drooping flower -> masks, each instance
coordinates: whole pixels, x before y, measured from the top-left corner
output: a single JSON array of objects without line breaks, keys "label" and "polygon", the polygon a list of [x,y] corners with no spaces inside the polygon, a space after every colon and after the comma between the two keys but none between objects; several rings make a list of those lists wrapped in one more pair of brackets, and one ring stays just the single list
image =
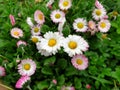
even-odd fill
[{"label": "drooping flower", "polygon": [[11,14],[9,15],[10,21],[13,27],[15,24],[15,19],[13,15]]},{"label": "drooping flower", "polygon": [[58,23],[62,21],[65,16],[64,12],[63,12],[59,10],[54,10],[53,12],[52,10],[51,16],[50,14],[51,19],[54,23]]},{"label": "drooping flower", "polygon": [[60,89],[63,90],[74,90],[76,89],[72,86],[64,86]]},{"label": "drooping flower", "polygon": [[82,54],[84,50],[85,51],[88,50],[89,45],[88,44],[81,36],[73,35],[69,35],[68,37],[63,40],[63,44],[62,44],[65,52],[68,53],[69,56],[71,57],[77,54]]},{"label": "drooping flower", "polygon": [[98,24],[98,28],[100,31],[101,32],[107,32],[110,28],[111,25],[109,21],[107,20],[101,20]]},{"label": "drooping flower", "polygon": [[30,76],[34,74],[36,69],[36,63],[31,59],[23,59],[25,60],[21,60],[21,62],[18,66],[18,71],[20,75],[25,76],[25,75]]},{"label": "drooping flower", "polygon": [[61,45],[63,38],[58,32],[52,32],[51,31],[47,32],[45,35],[44,33],[44,38],[42,38],[40,43],[41,49],[53,54],[55,54],[59,51],[57,50],[60,50],[60,48],[62,44]]},{"label": "drooping flower", "polygon": [[28,44],[24,41],[20,40],[17,42],[17,46],[18,48],[21,44],[22,45],[26,46]]},{"label": "drooping flower", "polygon": [[45,17],[43,13],[39,10],[36,10],[34,14],[34,20],[39,24],[43,24],[45,21]]},{"label": "drooping flower", "polygon": [[3,76],[5,76],[6,75],[5,68],[1,66],[0,67],[0,77]]},{"label": "drooping flower", "polygon": [[21,77],[17,82],[15,86],[17,88],[21,89],[25,83],[29,81],[30,79],[30,77],[26,75],[25,76],[21,76]]},{"label": "drooping flower", "polygon": [[73,27],[76,31],[77,32],[83,32],[87,31],[87,23],[85,19],[81,18],[78,18],[74,20]]},{"label": "drooping flower", "polygon": [[41,39],[41,37],[39,36],[31,36],[31,41],[34,43],[38,43]]},{"label": "drooping flower", "polygon": [[94,19],[97,20],[103,19],[106,14],[106,10],[103,8],[101,9],[95,9],[92,14]]},{"label": "drooping flower", "polygon": [[96,8],[101,9],[103,8],[103,5],[97,0],[95,2],[95,4]]},{"label": "drooping flower", "polygon": [[68,10],[72,5],[72,1],[70,0],[59,0],[59,8],[62,10]]},{"label": "drooping flower", "polygon": [[40,25],[35,25],[37,26],[33,26],[31,32],[33,36],[40,35]]},{"label": "drooping flower", "polygon": [[71,61],[73,66],[77,69],[80,70],[85,70],[88,66],[88,58],[85,56],[81,54],[74,56]]},{"label": "drooping flower", "polygon": [[23,31],[20,29],[15,27],[15,28],[12,29],[11,32],[10,32],[12,37],[17,38],[23,37]]},{"label": "drooping flower", "polygon": [[26,19],[27,24],[31,27],[35,26],[34,25],[30,17],[27,17],[27,21]]}]

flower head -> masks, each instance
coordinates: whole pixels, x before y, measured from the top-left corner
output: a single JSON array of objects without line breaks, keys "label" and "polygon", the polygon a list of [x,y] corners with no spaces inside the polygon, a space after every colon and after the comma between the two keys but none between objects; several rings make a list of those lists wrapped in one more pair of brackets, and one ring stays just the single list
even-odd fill
[{"label": "flower head", "polygon": [[85,32],[87,29],[87,23],[85,19],[82,18],[78,18],[74,20],[73,26],[77,33],[78,32]]},{"label": "flower head", "polygon": [[13,15],[11,14],[9,15],[10,21],[13,27],[15,24],[15,19]]},{"label": "flower head", "polygon": [[31,36],[31,41],[34,43],[38,43],[41,39],[41,37],[39,36]]},{"label": "flower head", "polygon": [[55,79],[53,79],[52,82],[56,85],[57,84],[57,80]]},{"label": "flower head", "polygon": [[63,90],[74,90],[76,89],[72,86],[64,86],[60,89]]},{"label": "flower head", "polygon": [[86,87],[87,89],[91,89],[91,85],[89,84],[87,84]]},{"label": "flower head", "polygon": [[68,37],[63,40],[63,47],[65,52],[68,53],[69,56],[71,57],[77,54],[82,54],[82,52],[88,50],[89,45],[88,44],[81,36],[73,35],[69,35]]},{"label": "flower head", "polygon": [[25,76],[25,75],[30,76],[34,74],[36,69],[36,65],[34,61],[31,59],[23,59],[25,60],[21,60],[21,62],[18,66],[18,71],[20,75]]},{"label": "flower head", "polygon": [[17,42],[17,46],[18,48],[21,44],[22,45],[26,46],[28,44],[24,41],[20,40]]},{"label": "flower head", "polygon": [[70,0],[60,0],[59,2],[59,6],[61,10],[68,10],[72,5],[72,1]]},{"label": "flower head", "polygon": [[27,24],[31,27],[35,26],[34,25],[30,17],[27,17],[27,21],[26,19]]},{"label": "flower head", "polygon": [[83,55],[79,54],[79,55],[74,56],[71,61],[73,66],[77,69],[80,70],[85,70],[88,66],[88,61],[87,57],[86,57]]},{"label": "flower head", "polygon": [[95,2],[95,4],[96,8],[101,9],[103,8],[102,4],[97,0]]},{"label": "flower head", "polygon": [[31,32],[33,36],[38,35],[40,35],[40,25],[35,25],[37,26],[33,26]]},{"label": "flower head", "polygon": [[30,80],[30,77],[26,75],[27,76],[21,76],[21,77],[17,82],[15,86],[15,87],[20,89],[21,88],[22,88],[25,83]]},{"label": "flower head", "polygon": [[34,20],[39,24],[43,24],[45,21],[45,17],[43,13],[39,10],[36,10],[34,14]]},{"label": "flower head", "polygon": [[11,31],[11,36],[15,38],[18,38],[23,37],[23,31],[21,29],[17,28],[13,28]]},{"label": "flower head", "polygon": [[53,12],[52,10],[51,16],[50,14],[51,19],[54,23],[58,23],[62,21],[62,20],[65,16],[64,12],[63,12],[59,10],[54,10]]},{"label": "flower head", "polygon": [[5,68],[1,66],[0,67],[0,76],[5,76],[6,75],[5,70]]}]

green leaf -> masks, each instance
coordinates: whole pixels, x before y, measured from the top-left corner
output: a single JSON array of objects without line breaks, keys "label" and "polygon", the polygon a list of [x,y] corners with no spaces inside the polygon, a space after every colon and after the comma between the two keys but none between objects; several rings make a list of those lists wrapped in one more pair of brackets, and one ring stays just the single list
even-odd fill
[{"label": "green leaf", "polygon": [[67,59],[66,61],[63,57],[62,59],[59,59],[57,63],[57,65],[59,68],[64,69],[67,67]]},{"label": "green leaf", "polygon": [[49,67],[43,67],[41,71],[43,74],[48,75],[53,75],[52,69]]},{"label": "green leaf", "polygon": [[78,70],[71,66],[72,67],[67,68],[66,71],[65,75],[68,76],[76,75],[78,72]]},{"label": "green leaf", "polygon": [[75,87],[76,89],[80,89],[82,87],[81,78],[74,78]]},{"label": "green leaf", "polygon": [[45,66],[49,65],[54,64],[56,60],[56,57],[54,56],[51,57],[44,60],[44,65],[47,65]]},{"label": "green leaf", "polygon": [[8,44],[10,42],[8,41],[7,41],[0,39],[0,48],[2,48]]},{"label": "green leaf", "polygon": [[65,37],[67,37],[70,33],[70,29],[68,25],[66,25],[62,32]]},{"label": "green leaf", "polygon": [[50,29],[50,27],[46,25],[42,25],[41,30],[42,33],[45,33],[49,31]]},{"label": "green leaf", "polygon": [[120,34],[120,28],[117,28],[117,33]]},{"label": "green leaf", "polygon": [[49,83],[46,81],[42,81],[38,83],[37,86],[38,89],[41,90],[45,89],[49,87]]},{"label": "green leaf", "polygon": [[64,75],[62,75],[58,77],[58,85],[64,85],[65,81],[65,79]]}]

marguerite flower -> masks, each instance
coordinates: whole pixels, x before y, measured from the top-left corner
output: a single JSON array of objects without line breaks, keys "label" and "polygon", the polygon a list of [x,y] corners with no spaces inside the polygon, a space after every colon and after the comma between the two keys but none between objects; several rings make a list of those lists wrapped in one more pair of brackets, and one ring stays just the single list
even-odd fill
[{"label": "marguerite flower", "polygon": [[77,54],[82,54],[82,51],[84,51],[88,50],[89,45],[88,44],[81,36],[73,35],[69,35],[68,37],[63,40],[63,47],[65,52],[68,53],[69,56],[71,57]]},{"label": "marguerite flower", "polygon": [[70,0],[60,0],[59,2],[59,6],[61,10],[68,10],[72,5],[72,1]]},{"label": "marguerite flower", "polygon": [[52,11],[52,12],[50,16],[52,20],[54,23],[58,23],[62,21],[62,20],[65,16],[64,12],[63,12],[59,10],[56,10]]},{"label": "marguerite flower", "polygon": [[43,13],[39,10],[36,10],[34,14],[34,20],[39,24],[43,24],[45,22],[45,18]]},{"label": "marguerite flower", "polygon": [[55,54],[59,51],[57,50],[60,50],[61,45],[63,38],[58,32],[49,32],[51,31],[47,32],[44,36],[45,37],[41,39],[40,45],[42,50],[45,50],[50,53]]},{"label": "marguerite flower", "polygon": [[85,19],[81,18],[78,18],[74,20],[73,27],[77,32],[85,32],[87,29],[87,23]]},{"label": "marguerite flower", "polygon": [[39,36],[31,36],[31,41],[35,43],[38,43],[41,39],[41,37]]},{"label": "marguerite flower", "polygon": [[83,55],[77,55],[73,57],[71,61],[73,66],[77,69],[80,70],[85,70],[88,66],[88,58]]},{"label": "marguerite flower", "polygon": [[15,86],[15,87],[20,89],[21,88],[22,88],[25,83],[30,80],[30,77],[26,75],[27,76],[21,76],[21,77],[17,82]]},{"label": "marguerite flower", "polygon": [[31,59],[23,59],[25,60],[21,60],[21,62],[18,66],[18,71],[20,75],[25,76],[25,75],[30,76],[34,74],[36,69],[36,65],[34,61]]},{"label": "marguerite flower", "polygon": [[18,48],[21,44],[22,45],[26,46],[28,44],[24,41],[20,40],[17,42],[17,46]]},{"label": "marguerite flower", "polygon": [[1,66],[0,67],[0,76],[5,76],[6,75],[5,70],[5,68]]},{"label": "marguerite flower", "polygon": [[100,31],[101,32],[107,32],[110,28],[111,25],[109,21],[107,20],[101,20],[98,24],[98,28]]},{"label": "marguerite flower", "polygon": [[17,28],[13,28],[11,31],[11,36],[15,38],[18,38],[23,37],[23,31],[21,29]]},{"label": "marguerite flower", "polygon": [[96,20],[100,20],[100,19],[104,18],[105,14],[106,16],[106,11],[103,7],[102,9],[95,9],[92,14],[94,19]]},{"label": "marguerite flower", "polygon": [[40,25],[35,25],[37,26],[33,26],[31,32],[33,36],[36,35],[40,35]]}]

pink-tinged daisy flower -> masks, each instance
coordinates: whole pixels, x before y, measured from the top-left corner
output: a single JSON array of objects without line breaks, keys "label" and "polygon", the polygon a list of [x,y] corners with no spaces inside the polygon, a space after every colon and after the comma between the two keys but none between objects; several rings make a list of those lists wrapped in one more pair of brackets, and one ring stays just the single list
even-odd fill
[{"label": "pink-tinged daisy flower", "polygon": [[54,2],[54,0],[49,0],[46,5],[48,7],[51,9],[52,9],[52,5]]},{"label": "pink-tinged daisy flower", "polygon": [[21,77],[17,82],[15,86],[15,87],[20,89],[21,88],[22,88],[24,84],[30,80],[30,77],[26,75],[27,76],[21,76]]},{"label": "pink-tinged daisy flower", "polygon": [[31,27],[35,26],[34,25],[30,17],[27,17],[27,21],[26,19],[27,24]]},{"label": "pink-tinged daisy flower", "polygon": [[22,45],[26,46],[28,44],[24,41],[20,40],[17,42],[17,46],[18,48],[21,44]]},{"label": "pink-tinged daisy flower", "polygon": [[95,4],[96,8],[101,9],[103,8],[102,4],[97,0],[95,2]]},{"label": "pink-tinged daisy flower", "polygon": [[103,19],[106,14],[106,10],[103,8],[101,9],[95,9],[92,14],[93,18],[96,20],[98,20]]},{"label": "pink-tinged daisy flower", "polygon": [[71,61],[73,66],[77,69],[80,70],[85,70],[88,66],[88,58],[81,54],[74,56]]},{"label": "pink-tinged daisy flower", "polygon": [[0,76],[5,76],[6,75],[5,70],[5,68],[1,66],[0,67]]},{"label": "pink-tinged daisy flower", "polygon": [[111,25],[109,21],[107,20],[101,20],[98,24],[98,28],[100,31],[101,32],[107,32],[110,28]]},{"label": "pink-tinged daisy flower", "polygon": [[33,26],[31,32],[33,36],[38,35],[40,35],[40,25],[35,25],[37,26]]},{"label": "pink-tinged daisy flower", "polygon": [[30,76],[34,74],[36,69],[36,63],[31,59],[23,59],[25,60],[21,60],[21,62],[18,66],[18,71],[20,75],[25,76],[25,75]]},{"label": "pink-tinged daisy flower", "polygon": [[76,89],[72,86],[64,86],[60,89],[63,90],[74,90]]},{"label": "pink-tinged daisy flower", "polygon": [[68,10],[72,5],[72,1],[70,0],[60,0],[59,2],[59,6],[61,10]]},{"label": "pink-tinged daisy flower", "polygon": [[36,10],[34,14],[34,20],[39,24],[43,24],[45,21],[45,17],[43,13],[39,10]]},{"label": "pink-tinged daisy flower", "polygon": [[54,10],[53,12],[52,10],[51,16],[50,14],[51,20],[55,23],[57,23],[62,22],[62,21],[65,16],[64,12],[63,12],[59,10]]},{"label": "pink-tinged daisy flower", "polygon": [[15,24],[15,20],[14,16],[10,14],[9,16],[10,20],[10,21],[13,27]]},{"label": "pink-tinged daisy flower", "polygon": [[69,35],[68,37],[62,40],[63,43],[62,44],[65,52],[68,53],[69,56],[71,57],[77,54],[82,54],[84,50],[85,51],[88,50],[89,45],[88,44],[81,36],[73,35]]},{"label": "pink-tinged daisy flower", "polygon": [[23,31],[21,29],[17,28],[13,28],[10,33],[11,33],[11,36],[15,38],[16,38],[20,39],[18,38],[23,37]]},{"label": "pink-tinged daisy flower", "polygon": [[77,32],[83,32],[87,31],[87,23],[85,19],[81,18],[78,18],[74,20],[73,27],[76,31]]}]

